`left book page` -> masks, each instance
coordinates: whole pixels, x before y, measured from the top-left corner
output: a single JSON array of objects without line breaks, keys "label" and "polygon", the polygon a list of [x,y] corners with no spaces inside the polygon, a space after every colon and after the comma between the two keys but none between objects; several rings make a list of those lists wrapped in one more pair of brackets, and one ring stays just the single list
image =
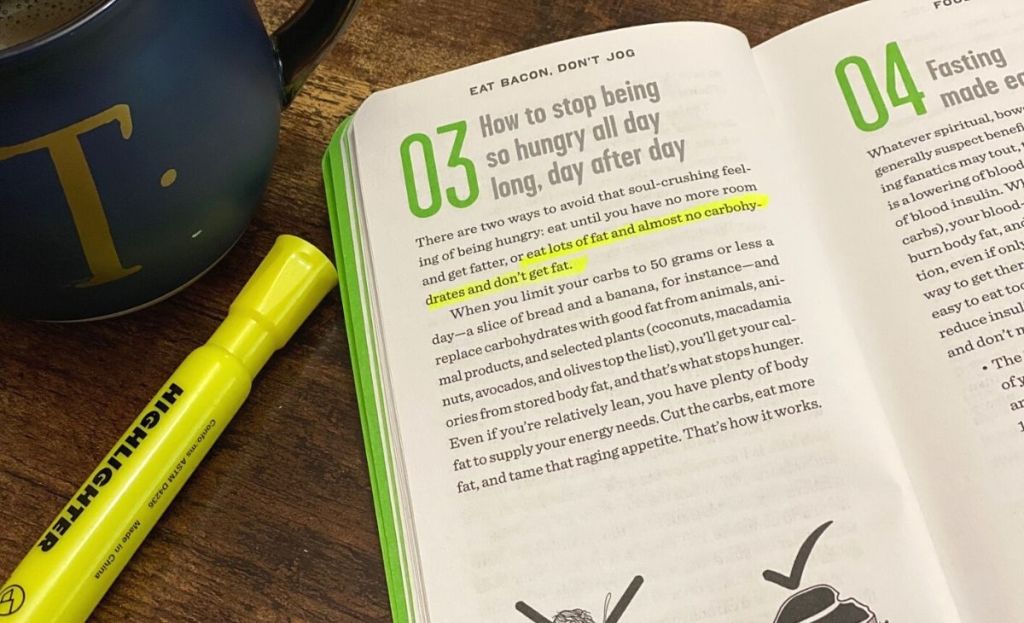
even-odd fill
[{"label": "left book page", "polygon": [[834,609],[881,621],[958,622],[900,457],[856,343],[848,330],[816,232],[794,210],[800,184],[789,175],[787,141],[776,133],[749,47],[742,33],[711,24],[668,24],[622,30],[552,45],[372,96],[335,141],[325,162],[346,289],[344,296],[396,621],[474,621],[769,621],[781,611],[806,617]]}]

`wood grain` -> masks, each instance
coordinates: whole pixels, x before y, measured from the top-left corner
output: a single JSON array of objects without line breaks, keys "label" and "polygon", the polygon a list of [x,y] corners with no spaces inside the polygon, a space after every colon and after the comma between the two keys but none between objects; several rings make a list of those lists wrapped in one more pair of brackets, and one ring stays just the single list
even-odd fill
[{"label": "wood grain", "polygon": [[[52,325],[0,320],[0,577],[5,577],[180,360],[212,332],[231,300],[279,233],[295,233],[329,250],[330,236],[320,174],[320,156],[334,128],[371,92],[549,42],[623,26],[675,20],[717,21],[742,29],[755,44],[810,19],[855,3],[851,0],[540,0],[513,2],[502,0],[365,0],[348,30],[283,117],[278,158],[259,214],[234,251],[193,287],[164,303],[124,318],[88,324]],[[94,621],[294,621],[385,622],[390,618],[340,304],[332,295],[260,376],[246,405],[94,614]],[[300,2],[293,0],[258,0],[269,26],[281,23]]]}]

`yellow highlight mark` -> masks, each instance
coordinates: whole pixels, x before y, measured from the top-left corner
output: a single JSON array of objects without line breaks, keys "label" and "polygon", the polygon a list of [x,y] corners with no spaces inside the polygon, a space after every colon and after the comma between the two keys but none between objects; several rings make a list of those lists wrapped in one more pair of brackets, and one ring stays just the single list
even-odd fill
[{"label": "yellow highlight mark", "polygon": [[546,250],[540,250],[528,253],[520,262],[520,267],[524,268],[534,264],[620,242],[643,235],[689,224],[703,222],[710,218],[737,213],[753,211],[766,208],[769,202],[768,196],[763,194],[748,194],[699,205],[666,215],[648,218],[621,226],[609,231],[590,233],[576,239],[548,245]]},{"label": "yellow highlight mark", "polygon": [[548,245],[546,249],[540,249],[526,254],[520,261],[520,269],[483,280],[467,284],[429,295],[427,302],[428,309],[438,309],[504,290],[514,289],[553,279],[578,275],[584,272],[589,258],[583,256],[562,261],[557,259],[651,233],[694,223],[700,223],[715,217],[764,209],[768,207],[769,199],[768,195],[752,193],[698,205],[667,215],[647,218],[624,225],[608,231],[589,233],[576,239]]},{"label": "yellow highlight mark", "polygon": [[505,290],[519,288],[554,279],[579,275],[585,271],[588,261],[586,256],[563,260],[555,260],[538,267],[527,268],[502,274],[491,278],[467,284],[430,295],[427,303],[428,309],[436,309],[474,299],[481,296],[493,294]]}]

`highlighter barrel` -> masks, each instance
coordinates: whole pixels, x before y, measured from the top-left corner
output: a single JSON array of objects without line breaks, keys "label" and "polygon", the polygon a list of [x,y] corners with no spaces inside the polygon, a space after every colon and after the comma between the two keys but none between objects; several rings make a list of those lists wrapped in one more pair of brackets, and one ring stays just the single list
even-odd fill
[{"label": "highlighter barrel", "polygon": [[229,314],[207,343],[189,354],[53,521],[0,590],[0,620],[9,623],[80,623],[85,621],[244,402],[254,378],[275,351],[283,346],[338,280],[331,261],[312,245],[292,236],[281,236],[229,309]]}]

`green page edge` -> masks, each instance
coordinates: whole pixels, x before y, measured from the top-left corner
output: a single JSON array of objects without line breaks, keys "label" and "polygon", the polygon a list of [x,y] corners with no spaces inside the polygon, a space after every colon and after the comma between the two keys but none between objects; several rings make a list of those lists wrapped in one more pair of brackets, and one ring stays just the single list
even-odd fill
[{"label": "green page edge", "polygon": [[[384,524],[392,526],[396,537],[395,545],[398,556],[397,561],[393,561],[395,568],[392,572],[395,578],[404,579],[401,606],[406,607],[410,582],[405,571],[408,567],[404,534],[402,524],[395,519],[399,506],[393,502],[397,497],[397,487],[394,479],[386,476],[395,472],[389,426],[380,426],[380,422],[387,417],[385,412],[384,416],[373,420],[379,427],[379,438],[381,442],[385,471],[384,475],[379,482],[387,487],[388,495],[385,499],[388,503],[382,509],[391,513],[392,521]],[[341,146],[342,164],[347,170],[347,179],[356,180],[352,161],[349,151],[349,145],[347,141]],[[368,331],[370,340],[368,353],[374,355],[367,358],[371,368],[374,361],[379,361],[379,352],[376,341],[375,331]],[[358,193],[351,193],[351,212],[357,223],[360,219],[362,207],[360,203]],[[360,228],[356,228],[353,232],[354,247],[360,258],[365,256]],[[371,300],[368,289],[365,271],[362,278],[361,303],[364,309]],[[377,391],[372,395],[383,394],[381,385],[372,383],[374,378],[370,377],[370,386]],[[407,611],[408,620],[415,621],[415,611]],[[382,376],[379,364],[376,369],[378,379]],[[382,455],[379,450],[376,455],[379,460]],[[372,327],[372,315],[368,317]]]},{"label": "green page edge", "polygon": [[339,277],[341,300],[364,441],[376,517],[393,620],[397,623],[413,623],[415,618],[406,599],[408,580],[403,571],[404,550],[401,526],[396,523],[388,471],[390,460],[390,443],[381,427],[369,354],[371,346],[366,340],[367,324],[354,258],[360,242],[355,239],[350,224],[351,210],[355,209],[345,182],[342,141],[349,131],[353,117],[348,117],[335,133],[322,160],[323,174],[337,268]]}]

